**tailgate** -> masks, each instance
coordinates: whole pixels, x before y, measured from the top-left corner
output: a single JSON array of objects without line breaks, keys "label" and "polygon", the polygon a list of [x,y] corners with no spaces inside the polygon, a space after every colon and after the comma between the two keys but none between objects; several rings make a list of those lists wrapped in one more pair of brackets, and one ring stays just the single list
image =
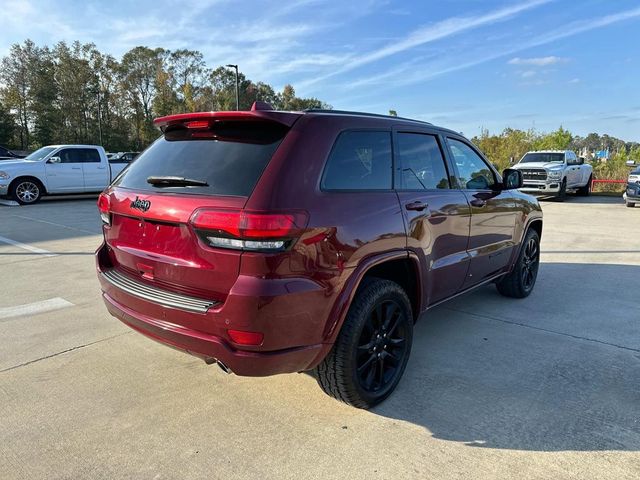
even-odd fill
[{"label": "tailgate", "polygon": [[139,193],[117,188],[110,191],[111,211],[111,226],[105,228],[105,240],[109,248],[110,260],[115,268],[129,275],[161,288],[223,302],[239,275],[241,251],[214,249],[203,244],[188,222],[194,210],[203,207],[242,208],[247,199],[243,197],[217,197],[194,195]]}]

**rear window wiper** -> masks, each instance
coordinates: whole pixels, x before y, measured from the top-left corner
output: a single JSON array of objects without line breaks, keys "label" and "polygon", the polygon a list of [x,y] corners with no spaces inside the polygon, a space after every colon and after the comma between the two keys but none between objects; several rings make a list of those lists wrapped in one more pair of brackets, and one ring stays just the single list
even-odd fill
[{"label": "rear window wiper", "polygon": [[175,176],[149,176],[147,179],[147,183],[156,186],[210,186],[207,182],[203,180],[193,179],[183,177]]}]

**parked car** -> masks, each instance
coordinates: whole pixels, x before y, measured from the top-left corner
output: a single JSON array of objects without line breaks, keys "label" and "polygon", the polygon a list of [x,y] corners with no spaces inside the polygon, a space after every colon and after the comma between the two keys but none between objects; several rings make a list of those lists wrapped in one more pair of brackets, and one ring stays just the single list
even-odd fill
[{"label": "parked car", "polygon": [[22,158],[22,156],[15,152],[14,152],[3,146],[0,146],[0,160],[6,160],[17,159]]},{"label": "parked car", "polygon": [[521,172],[509,169],[501,176],[473,144],[456,132],[413,120],[369,114],[333,111],[277,112],[256,104],[251,111],[180,114],[155,120],[163,133],[99,198],[98,205],[103,224],[104,242],[95,255],[105,305],[112,315],[149,337],[219,365],[224,371],[252,377],[313,370],[324,392],[355,407],[368,408],[385,399],[399,383],[412,347],[414,322],[430,308],[471,289],[493,282],[504,296],[520,298],[528,296],[534,287],[539,263],[542,212],[535,198],[516,190],[522,186]]},{"label": "parked car", "polygon": [[109,158],[110,163],[114,163],[127,164],[132,162],[141,152],[118,152]]},{"label": "parked car", "polygon": [[636,203],[640,203],[640,182],[628,182],[623,198],[625,202],[627,207],[635,207]]},{"label": "parked car", "polygon": [[537,151],[527,152],[513,168],[522,172],[524,180],[522,191],[538,195],[552,195],[561,200],[565,199],[567,191],[574,191],[580,195],[586,196],[590,195],[593,176],[592,166],[584,163],[584,158],[577,156],[572,150],[560,151],[548,150],[550,151]]},{"label": "parked car", "polygon": [[635,207],[636,203],[640,203],[640,166],[630,172],[628,179],[628,183],[623,197],[627,207]]},{"label": "parked car", "polygon": [[22,204],[31,204],[37,202],[44,195],[101,192],[126,165],[122,164],[109,164],[103,147],[92,145],[54,145],[42,147],[23,159],[1,162],[0,167],[0,196],[9,196]]}]

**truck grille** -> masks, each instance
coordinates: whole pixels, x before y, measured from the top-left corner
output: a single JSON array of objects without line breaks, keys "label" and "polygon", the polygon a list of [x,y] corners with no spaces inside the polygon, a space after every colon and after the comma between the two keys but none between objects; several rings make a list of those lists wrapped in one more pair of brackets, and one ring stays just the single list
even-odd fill
[{"label": "truck grille", "polygon": [[545,181],[547,178],[547,172],[543,169],[521,169],[522,174],[524,180],[534,180]]},{"label": "truck grille", "polygon": [[141,298],[160,305],[186,310],[199,313],[205,313],[218,302],[198,298],[171,292],[145,284],[120,273],[114,269],[110,269],[101,273],[102,277],[111,284],[133,296]]}]

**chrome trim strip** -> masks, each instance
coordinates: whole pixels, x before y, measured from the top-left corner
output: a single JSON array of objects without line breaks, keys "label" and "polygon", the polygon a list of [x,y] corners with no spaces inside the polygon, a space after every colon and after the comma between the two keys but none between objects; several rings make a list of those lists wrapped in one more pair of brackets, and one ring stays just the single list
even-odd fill
[{"label": "chrome trim strip", "polygon": [[107,282],[133,296],[164,306],[200,313],[205,313],[218,302],[212,301],[175,293],[139,282],[113,269],[104,271],[100,273]]}]

